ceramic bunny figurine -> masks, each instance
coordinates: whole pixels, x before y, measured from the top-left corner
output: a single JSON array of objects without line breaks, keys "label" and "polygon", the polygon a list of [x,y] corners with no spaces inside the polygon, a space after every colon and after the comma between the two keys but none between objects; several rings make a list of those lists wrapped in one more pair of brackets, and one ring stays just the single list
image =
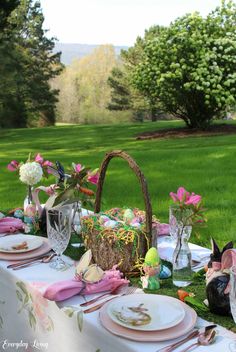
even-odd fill
[{"label": "ceramic bunny figurine", "polygon": [[228,288],[229,278],[229,267],[223,266],[223,262],[222,257],[227,258],[227,252],[231,257],[231,249],[234,247],[232,242],[227,243],[221,251],[220,250],[214,239],[212,239],[212,253],[208,265],[208,269],[206,275],[206,293],[210,311],[217,314],[222,315],[230,315],[230,308]]}]

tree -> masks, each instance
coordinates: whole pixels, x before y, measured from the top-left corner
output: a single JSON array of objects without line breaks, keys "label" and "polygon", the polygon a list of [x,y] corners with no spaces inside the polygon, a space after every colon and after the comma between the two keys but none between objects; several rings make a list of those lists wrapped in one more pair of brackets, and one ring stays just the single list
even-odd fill
[{"label": "tree", "polygon": [[0,31],[1,29],[0,38],[4,28],[6,27],[8,18],[13,10],[19,5],[20,0],[1,0],[0,3]]},{"label": "tree", "polygon": [[26,0],[22,0],[18,6],[11,12],[7,19],[6,24],[2,33],[2,43],[0,47],[0,72],[2,79],[0,83],[0,127],[22,127],[36,125],[40,124],[47,125],[53,124],[55,119],[54,108],[55,107],[57,91],[50,89],[50,80],[60,72],[62,67],[60,63],[60,53],[53,54],[54,42],[54,38],[47,38],[42,27],[44,19],[41,9],[39,1]]},{"label": "tree", "polygon": [[223,0],[221,6],[211,13],[204,19],[197,13],[185,15],[172,23],[167,29],[160,32],[158,36],[148,41],[144,49],[143,56],[132,72],[132,80],[137,89],[150,99],[158,99],[163,110],[179,118],[183,119],[188,126],[194,128],[207,128],[211,122],[213,118],[222,118],[229,107],[235,105],[236,79],[236,6],[233,2]]},{"label": "tree", "polygon": [[108,83],[111,89],[111,99],[107,106],[108,109],[117,111],[128,110],[131,108],[131,95],[129,86],[126,80],[125,74],[122,70],[122,69],[118,67],[114,67],[111,72],[110,76],[108,78]]},{"label": "tree", "polygon": [[64,121],[78,123],[99,122],[100,116],[106,115],[106,108],[110,98],[110,88],[107,83],[107,80],[113,67],[117,65],[117,59],[113,45],[102,45],[94,49],[92,53],[78,60],[74,60],[71,65],[67,66],[60,76],[55,79],[53,83],[53,86],[60,89],[59,100],[57,107],[58,119]]},{"label": "tree", "polygon": [[109,78],[108,79],[108,83],[111,88],[111,99],[107,109],[114,110],[132,110],[134,119],[141,121],[145,118],[151,118],[152,122],[156,120],[160,111],[157,99],[153,99],[145,95],[134,86],[132,80],[132,75],[135,68],[142,61],[145,47],[149,40],[159,35],[164,29],[164,27],[158,26],[152,26],[150,29],[145,31],[144,38],[138,37],[136,40],[135,45],[127,50],[122,50],[121,55],[121,62],[118,67],[113,69]]}]

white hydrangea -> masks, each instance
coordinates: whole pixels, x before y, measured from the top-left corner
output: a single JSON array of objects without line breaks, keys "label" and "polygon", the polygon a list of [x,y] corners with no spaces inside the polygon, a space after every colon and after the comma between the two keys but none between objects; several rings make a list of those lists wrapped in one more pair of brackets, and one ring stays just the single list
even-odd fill
[{"label": "white hydrangea", "polygon": [[19,171],[20,177],[21,182],[31,186],[38,183],[41,179],[43,175],[43,171],[42,168],[39,163],[35,162],[27,162],[21,166]]}]

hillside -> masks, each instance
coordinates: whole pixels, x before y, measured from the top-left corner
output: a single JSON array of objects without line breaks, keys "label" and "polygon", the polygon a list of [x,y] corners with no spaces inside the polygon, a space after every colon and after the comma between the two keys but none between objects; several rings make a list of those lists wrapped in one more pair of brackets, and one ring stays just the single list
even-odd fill
[{"label": "hillside", "polygon": [[[80,44],[62,43],[56,43],[55,46],[54,51],[56,52],[60,51],[62,52],[61,59],[62,63],[66,65],[69,65],[73,60],[74,59],[79,59],[91,53],[95,48],[99,46],[99,45]],[[127,49],[129,47],[125,46],[115,46],[115,51],[117,55],[119,55],[121,50],[123,49]]]}]

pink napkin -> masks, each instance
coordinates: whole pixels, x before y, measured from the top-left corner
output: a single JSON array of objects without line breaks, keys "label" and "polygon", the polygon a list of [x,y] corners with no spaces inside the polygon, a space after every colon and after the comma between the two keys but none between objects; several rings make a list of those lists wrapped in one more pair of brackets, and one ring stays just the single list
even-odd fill
[{"label": "pink napkin", "polygon": [[69,298],[75,295],[80,294],[91,294],[98,293],[106,291],[111,291],[122,285],[128,285],[129,281],[126,279],[122,278],[122,273],[114,267],[110,270],[107,270],[102,280],[97,283],[85,283],[80,280],[75,278],[75,279],[63,281],[50,285],[46,290],[43,295],[43,296],[49,300],[56,301],[61,301]]},{"label": "pink napkin", "polygon": [[160,236],[169,235],[169,224],[161,223],[157,226],[157,234]]},{"label": "pink napkin", "polygon": [[10,217],[5,217],[0,219],[0,234],[7,233],[13,233],[21,229],[23,229],[23,224],[22,220]]}]

